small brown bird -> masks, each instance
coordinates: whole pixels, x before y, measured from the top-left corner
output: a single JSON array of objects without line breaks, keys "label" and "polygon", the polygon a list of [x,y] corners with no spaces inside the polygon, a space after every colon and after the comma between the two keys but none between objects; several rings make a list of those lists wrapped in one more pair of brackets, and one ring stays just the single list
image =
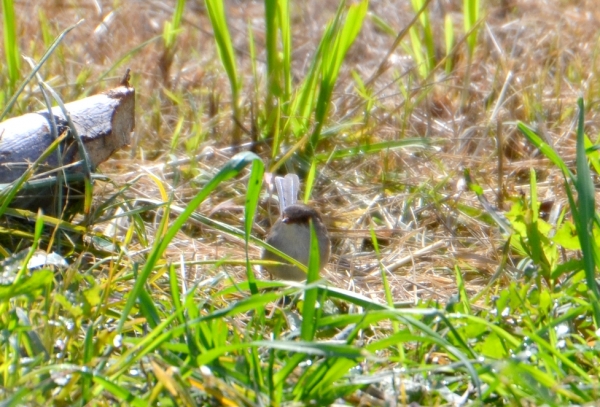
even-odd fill
[{"label": "small brown bird", "polygon": [[[276,184],[280,200],[281,216],[272,227],[267,237],[266,242],[303,264],[308,265],[310,250],[310,223],[311,219],[318,240],[320,263],[320,271],[327,265],[330,255],[330,241],[328,233],[319,213],[309,206],[296,203],[297,191],[299,180],[295,174],[289,174],[284,178],[276,178]],[[301,281],[306,279],[306,273],[296,266],[289,264],[283,264],[274,266],[263,266],[272,276],[279,279]],[[281,257],[265,250],[262,257],[265,260],[271,260],[286,263]]]}]

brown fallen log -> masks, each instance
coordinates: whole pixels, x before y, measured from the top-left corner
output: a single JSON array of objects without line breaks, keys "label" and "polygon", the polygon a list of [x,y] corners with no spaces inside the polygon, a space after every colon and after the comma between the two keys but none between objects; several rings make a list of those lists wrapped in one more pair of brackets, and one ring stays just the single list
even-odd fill
[{"label": "brown fallen log", "polygon": [[[135,89],[125,85],[84,99],[65,104],[67,110],[77,132],[81,138],[88,155],[92,171],[118,149],[129,144],[131,134],[135,125]],[[0,124],[0,191],[10,187],[10,183],[18,179],[46,150],[54,140],[51,130],[51,117],[47,109],[9,119]],[[53,173],[61,164],[66,174],[84,174],[86,165],[82,162],[77,141],[71,133],[61,145],[61,155],[54,151],[37,169],[32,179],[36,180],[37,184],[46,186],[35,188],[36,183],[29,183],[10,206],[33,210],[41,208],[47,213],[54,213],[55,203],[51,197],[56,194],[44,181],[52,178]],[[60,107],[53,107],[52,111],[59,136],[70,130],[68,123]]]}]

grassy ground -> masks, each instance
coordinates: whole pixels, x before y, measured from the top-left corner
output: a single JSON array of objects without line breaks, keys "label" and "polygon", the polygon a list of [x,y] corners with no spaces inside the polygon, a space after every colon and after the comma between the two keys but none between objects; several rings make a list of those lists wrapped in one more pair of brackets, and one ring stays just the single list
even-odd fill
[{"label": "grassy ground", "polygon": [[[30,224],[9,210],[0,224],[0,246],[5,268],[0,294],[0,399],[4,405],[331,405],[591,405],[600,397],[598,336],[600,317],[596,270],[600,257],[594,187],[600,167],[596,141],[600,130],[598,64],[600,14],[594,1],[467,0],[339,2],[219,1],[47,1],[3,3],[4,62],[0,79],[0,98],[3,107],[30,71],[20,54],[39,60],[61,31],[83,19],[64,39],[39,72],[66,102],[113,88],[129,66],[137,96],[136,128],[130,148],[117,153],[97,170],[107,178],[95,182],[93,208],[61,224],[29,213]],[[321,211],[332,236],[332,258],[321,279],[304,286],[270,281],[257,265],[266,233],[278,215],[276,201],[262,184],[263,174],[297,172],[303,181],[302,196]],[[15,116],[45,107],[36,81],[27,86],[8,115]],[[37,249],[60,254],[69,265],[33,271],[25,266]]]}]

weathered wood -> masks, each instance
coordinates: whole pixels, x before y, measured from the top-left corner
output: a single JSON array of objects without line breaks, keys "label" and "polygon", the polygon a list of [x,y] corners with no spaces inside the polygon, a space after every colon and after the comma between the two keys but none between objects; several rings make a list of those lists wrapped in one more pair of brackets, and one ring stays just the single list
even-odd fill
[{"label": "weathered wood", "polygon": [[[134,127],[135,91],[132,87],[121,86],[107,92],[70,103],[65,105],[78,133],[81,137],[90,158],[93,169],[108,158],[112,153],[130,142],[130,134]],[[0,183],[9,183],[18,178],[48,147],[52,142],[51,125],[48,110],[44,110],[9,119],[0,124]],[[63,149],[63,166],[80,160],[77,146],[74,139],[70,137]],[[68,130],[68,124],[59,106],[51,109],[56,121],[59,135]],[[57,155],[53,153],[40,171],[46,171],[57,167],[59,163]],[[82,164],[69,168],[70,172],[82,171]]]},{"label": "weathered wood", "polygon": [[[135,90],[131,87],[124,85],[108,91],[104,93],[66,104],[65,106],[89,156],[92,171],[118,149],[128,144],[135,125],[134,113],[135,109]],[[49,113],[46,109],[10,119],[0,123],[0,188],[20,177],[42,154],[51,145],[53,138]],[[62,157],[60,161],[57,153],[52,153],[44,163],[37,168],[36,174],[41,174],[58,168],[61,161],[66,173],[82,173],[85,167],[81,160],[76,140],[71,134],[61,146]],[[51,198],[55,194],[51,187],[38,188],[23,188],[19,199],[15,200],[11,206],[36,210],[39,206],[47,212],[52,212],[56,205]],[[57,127],[57,132],[59,136],[69,130],[68,123],[60,107],[53,107],[52,111]],[[34,178],[40,180],[39,176]]]}]

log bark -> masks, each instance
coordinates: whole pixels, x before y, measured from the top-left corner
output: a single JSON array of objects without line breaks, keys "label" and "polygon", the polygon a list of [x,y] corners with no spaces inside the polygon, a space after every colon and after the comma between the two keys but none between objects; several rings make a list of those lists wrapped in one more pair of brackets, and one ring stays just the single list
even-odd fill
[{"label": "log bark", "polygon": [[[110,90],[104,93],[66,104],[65,106],[90,158],[92,171],[118,149],[130,143],[130,135],[135,125],[135,89],[125,85]],[[0,184],[8,184],[19,178],[42,154],[50,146],[54,139],[51,130],[50,114],[46,109],[10,119],[0,123]],[[76,140],[71,134],[61,147],[62,159],[59,159],[58,153],[53,153],[35,172],[41,174],[58,168],[61,161],[67,173],[84,173],[84,165],[81,160]],[[52,111],[57,127],[57,134],[60,135],[69,130],[68,123],[60,107],[53,107]],[[35,210],[36,204],[28,204],[27,200],[19,199],[14,206]],[[34,192],[38,196],[50,193],[45,190]],[[32,188],[27,188],[29,195]],[[39,205],[44,209],[48,209],[43,205]]]},{"label": "log bark", "polygon": [[[130,134],[134,127],[135,91],[132,87],[120,86],[107,92],[70,103],[65,105],[78,133],[81,137],[90,158],[93,169],[108,158],[112,153],[130,142]],[[0,183],[9,183],[16,179],[48,148],[52,141],[50,116],[46,109],[10,119],[0,123]],[[63,156],[62,160],[64,165],[72,164],[80,159],[78,149],[74,139],[70,137],[63,149]],[[59,135],[68,130],[67,121],[60,107],[55,107],[51,109],[56,122]],[[45,163],[45,170],[57,168],[59,159],[54,153]],[[81,171],[83,166],[79,165],[68,171]]]}]

